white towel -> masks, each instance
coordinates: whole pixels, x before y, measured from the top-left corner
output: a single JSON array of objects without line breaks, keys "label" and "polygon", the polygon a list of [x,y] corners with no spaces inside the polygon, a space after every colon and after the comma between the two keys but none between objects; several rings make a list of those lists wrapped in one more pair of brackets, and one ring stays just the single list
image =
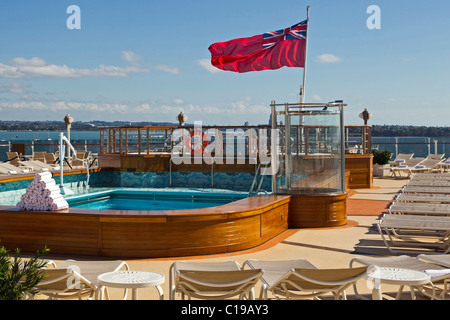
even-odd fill
[{"label": "white towel", "polygon": [[50,172],[47,171],[36,173],[34,179],[26,189],[26,193],[22,195],[20,201],[16,205],[20,210],[39,211],[58,210],[70,208],[67,202],[60,193],[60,189],[57,185]]},{"label": "white towel", "polygon": [[42,172],[40,173],[36,173],[34,179],[34,180],[39,181],[48,181],[46,182],[53,180],[52,178],[52,174],[49,172]]}]

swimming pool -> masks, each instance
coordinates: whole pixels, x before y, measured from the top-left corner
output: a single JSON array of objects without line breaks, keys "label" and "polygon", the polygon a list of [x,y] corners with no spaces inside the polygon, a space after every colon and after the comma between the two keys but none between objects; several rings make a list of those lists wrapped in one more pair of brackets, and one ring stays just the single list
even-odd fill
[{"label": "swimming pool", "polygon": [[247,197],[246,193],[236,192],[214,192],[196,191],[192,190],[188,191],[176,191],[164,190],[158,191],[154,190],[124,189],[115,189],[67,197],[66,199],[71,208],[95,209],[116,210],[179,210],[205,208],[218,206],[230,203]]}]

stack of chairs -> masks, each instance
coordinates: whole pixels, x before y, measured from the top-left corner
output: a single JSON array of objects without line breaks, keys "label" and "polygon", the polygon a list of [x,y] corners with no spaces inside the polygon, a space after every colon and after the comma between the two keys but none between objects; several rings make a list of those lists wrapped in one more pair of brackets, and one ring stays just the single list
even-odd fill
[{"label": "stack of chairs", "polygon": [[419,250],[432,249],[448,253],[450,249],[450,202],[450,173],[416,173],[411,177],[409,182],[405,185],[390,206],[388,213],[381,217],[377,227],[386,246],[391,253],[397,253],[403,251],[393,247],[405,246]]}]

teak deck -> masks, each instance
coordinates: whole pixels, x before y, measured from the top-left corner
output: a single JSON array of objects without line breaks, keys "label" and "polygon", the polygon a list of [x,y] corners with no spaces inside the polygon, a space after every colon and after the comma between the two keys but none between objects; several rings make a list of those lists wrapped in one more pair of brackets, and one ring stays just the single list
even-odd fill
[{"label": "teak deck", "polygon": [[11,250],[18,248],[25,252],[35,251],[47,246],[52,254],[63,254],[129,258],[181,256],[222,253],[252,248],[265,242],[288,229],[288,211],[290,196],[270,195],[262,195],[244,199],[228,204],[212,208],[166,211],[121,211],[81,209],[73,208],[56,212],[44,211],[40,212],[20,211],[14,207],[0,207],[0,244]]}]

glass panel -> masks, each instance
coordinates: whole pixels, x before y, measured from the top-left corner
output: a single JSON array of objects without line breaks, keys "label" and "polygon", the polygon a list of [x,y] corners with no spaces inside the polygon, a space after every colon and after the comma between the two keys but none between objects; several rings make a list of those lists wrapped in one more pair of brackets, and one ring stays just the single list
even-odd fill
[{"label": "glass panel", "polygon": [[344,160],[341,145],[341,108],[335,105],[329,106],[322,105],[317,107],[311,106],[302,109],[289,107],[287,116],[285,111],[277,114],[277,123],[280,130],[281,143],[279,147],[280,159],[280,169],[277,176],[277,193],[302,194],[344,192],[342,165]]}]

